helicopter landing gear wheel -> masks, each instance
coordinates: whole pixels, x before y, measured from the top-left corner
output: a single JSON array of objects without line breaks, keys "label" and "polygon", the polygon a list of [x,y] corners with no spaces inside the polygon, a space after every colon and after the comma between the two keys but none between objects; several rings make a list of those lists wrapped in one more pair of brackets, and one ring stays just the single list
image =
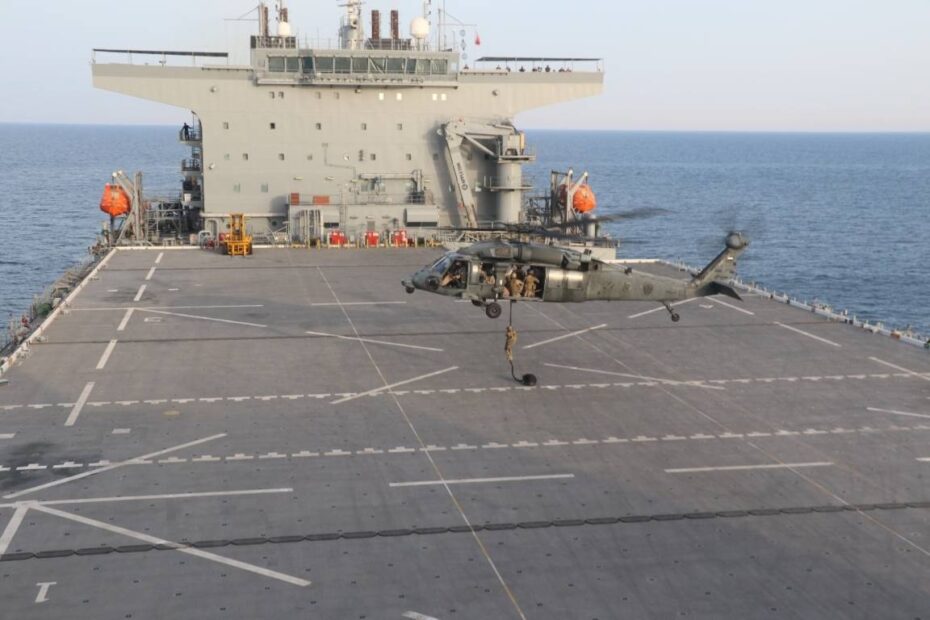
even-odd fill
[{"label": "helicopter landing gear wheel", "polygon": [[663,302],[664,307],[669,313],[671,320],[676,323],[681,319],[680,315],[674,311],[673,307],[667,302]]},{"label": "helicopter landing gear wheel", "polygon": [[681,317],[678,313],[674,312],[671,314],[671,318],[672,322],[679,322]]},{"label": "helicopter landing gear wheel", "polygon": [[495,302],[491,302],[485,306],[485,312],[488,317],[492,319],[495,319],[500,317],[502,313],[502,309],[500,305]]},{"label": "helicopter landing gear wheel", "polygon": [[416,289],[415,288],[411,286],[404,287],[407,294],[414,294]]}]

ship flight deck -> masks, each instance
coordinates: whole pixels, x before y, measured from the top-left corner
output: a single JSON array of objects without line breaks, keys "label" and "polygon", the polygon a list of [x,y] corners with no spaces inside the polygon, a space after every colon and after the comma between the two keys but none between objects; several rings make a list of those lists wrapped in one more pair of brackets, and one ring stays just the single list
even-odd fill
[{"label": "ship flight deck", "polygon": [[[262,250],[245,260],[194,250],[115,251],[9,372],[0,388],[0,587],[5,617],[148,618],[668,618],[927,618],[930,600],[930,359],[925,351],[758,296],[695,299],[679,306],[680,324],[649,303],[518,304],[514,309],[516,368],[539,376],[536,388],[514,383],[503,354],[505,318],[490,320],[477,308],[427,294],[406,295],[400,281],[436,256],[435,250]],[[635,268],[676,272],[660,263]]]}]

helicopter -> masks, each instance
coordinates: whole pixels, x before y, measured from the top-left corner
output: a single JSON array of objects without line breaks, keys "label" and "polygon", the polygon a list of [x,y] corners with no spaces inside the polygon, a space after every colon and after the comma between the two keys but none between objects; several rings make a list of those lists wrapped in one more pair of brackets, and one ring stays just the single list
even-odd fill
[{"label": "helicopter", "polygon": [[[530,242],[501,239],[482,241],[459,250],[449,252],[401,282],[407,293],[411,294],[418,290],[471,301],[474,306],[483,307],[488,318],[497,319],[502,313],[501,301],[573,303],[592,301],[656,301],[664,306],[673,322],[678,322],[680,317],[671,304],[682,300],[723,294],[741,301],[740,296],[729,283],[735,273],[736,261],[749,245],[749,239],[740,232],[731,232],[726,237],[724,249],[703,269],[689,280],[682,280],[637,270],[630,266],[614,265],[594,257],[590,249],[582,250]],[[533,284],[517,294],[510,294],[514,287],[507,284],[514,274],[525,283],[529,274],[533,274]]]}]

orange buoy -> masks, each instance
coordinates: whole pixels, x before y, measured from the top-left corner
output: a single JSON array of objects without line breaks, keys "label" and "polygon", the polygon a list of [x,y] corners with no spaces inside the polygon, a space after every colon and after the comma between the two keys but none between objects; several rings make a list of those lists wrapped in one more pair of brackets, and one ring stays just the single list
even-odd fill
[{"label": "orange buoy", "polygon": [[[579,213],[587,213],[596,209],[597,204],[596,195],[588,184],[583,184],[575,191],[572,202],[572,206],[573,210]],[[568,189],[566,184],[560,185],[559,200],[561,205],[565,206],[567,199],[567,195]]]},{"label": "orange buoy", "polygon": [[100,203],[100,209],[112,217],[118,217],[125,216],[130,210],[130,199],[127,193],[120,187],[114,184],[106,184],[104,190]]}]

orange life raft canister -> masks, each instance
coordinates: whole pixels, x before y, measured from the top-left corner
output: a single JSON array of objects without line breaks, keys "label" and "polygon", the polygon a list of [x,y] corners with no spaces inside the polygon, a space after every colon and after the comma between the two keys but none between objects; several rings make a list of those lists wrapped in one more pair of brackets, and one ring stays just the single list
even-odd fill
[{"label": "orange life raft canister", "polygon": [[100,209],[112,217],[118,217],[125,216],[130,210],[130,199],[128,195],[122,188],[117,185],[111,184],[106,184],[100,203]]},{"label": "orange life raft canister", "polygon": [[[597,202],[595,194],[588,184],[583,184],[578,187],[573,196],[572,203],[573,210],[579,213],[587,213],[592,211],[597,207]],[[564,184],[559,187],[559,200],[561,205],[566,206],[568,187]]]}]

